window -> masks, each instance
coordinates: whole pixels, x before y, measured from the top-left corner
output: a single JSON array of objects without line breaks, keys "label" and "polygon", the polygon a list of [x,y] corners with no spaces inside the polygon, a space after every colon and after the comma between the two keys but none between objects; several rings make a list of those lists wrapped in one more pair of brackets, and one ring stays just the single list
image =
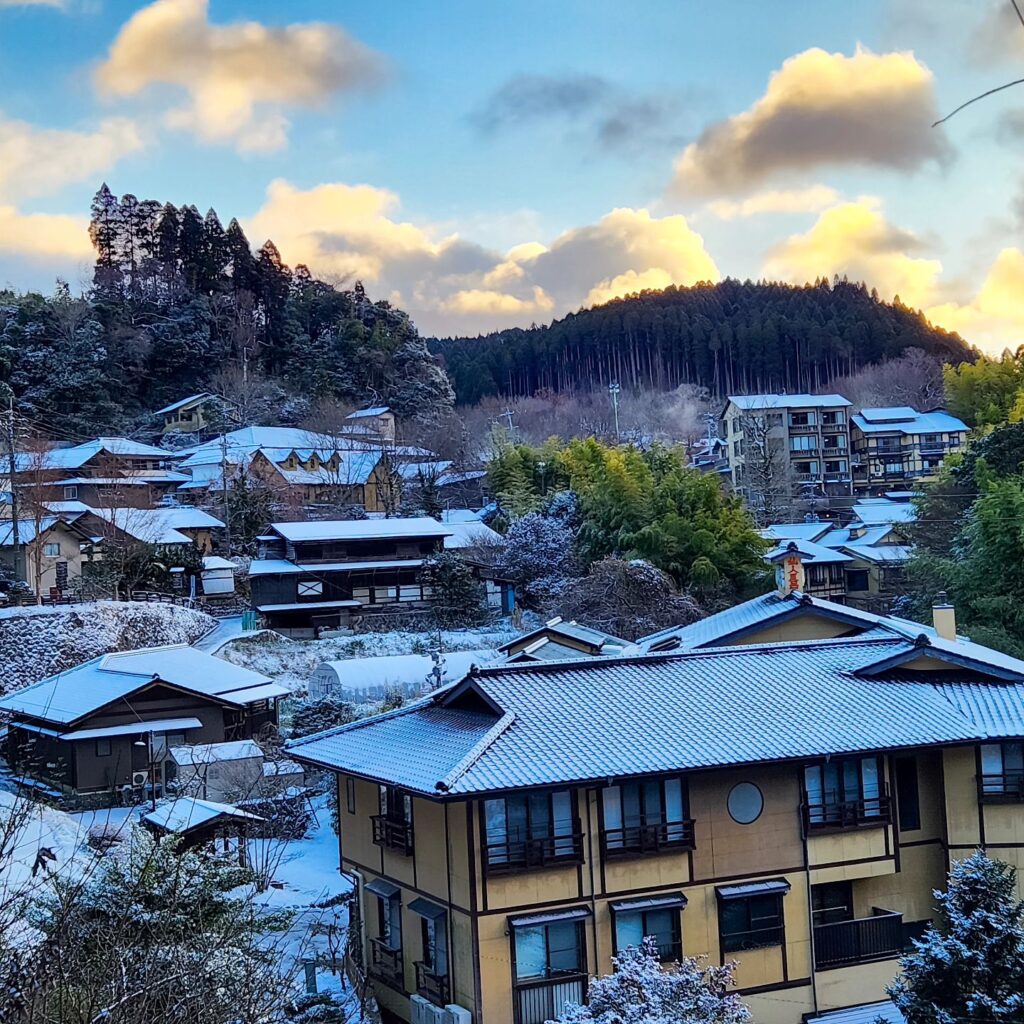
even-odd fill
[{"label": "window", "polygon": [[323,596],[323,583],[319,580],[299,580],[297,586],[297,594],[298,598]]},{"label": "window", "polygon": [[356,814],[356,795],[355,780],[351,777],[346,777],[346,801],[348,814]]},{"label": "window", "polygon": [[843,827],[882,821],[886,810],[886,804],[882,790],[881,767],[879,757],[834,758],[827,762],[806,766],[804,774],[804,782],[808,824],[812,827],[830,826]]},{"label": "window", "polygon": [[613,913],[613,938],[614,952],[617,953],[629,946],[640,946],[645,938],[652,937],[657,941],[661,962],[678,961],[682,954],[679,908],[675,907],[629,912]]},{"label": "window", "polygon": [[186,739],[185,734],[181,731],[176,733],[167,733],[164,737],[164,745],[169,748],[170,747],[185,745]]},{"label": "window", "polygon": [[805,412],[795,412],[790,415],[790,425],[795,426],[800,426],[813,425],[815,421],[813,413]]},{"label": "window", "polygon": [[374,588],[374,598],[376,603],[388,603],[398,601],[398,588],[394,586],[378,586]]},{"label": "window", "polygon": [[663,847],[675,847],[692,845],[692,832],[686,820],[682,783],[678,778],[662,780],[655,779],[607,787],[603,790],[604,840],[606,854],[656,852]]},{"label": "window", "polygon": [[719,921],[722,953],[728,953],[782,944],[784,929],[781,892],[734,899],[721,900],[719,906]]},{"label": "window", "polygon": [[895,757],[894,766],[898,819],[900,831],[912,831],[920,829],[921,825],[917,764],[913,756]]},{"label": "window", "polygon": [[61,553],[60,544],[52,542],[50,543],[45,543],[43,549],[44,555],[50,557],[59,557]]},{"label": "window", "polygon": [[1019,798],[1024,794],[1024,745],[1020,742],[1006,742],[999,744],[986,744],[981,746],[981,770],[982,796]]},{"label": "window", "polygon": [[573,806],[573,794],[567,790],[552,792],[535,792],[485,800],[486,857],[488,870],[538,866],[561,859],[579,859],[582,854],[581,838],[576,824]]},{"label": "window", "polygon": [[903,473],[903,465],[901,461],[886,461],[883,465],[883,471],[887,474],[894,474],[899,475]]},{"label": "window", "polygon": [[822,422],[827,425],[842,425],[845,421],[845,413],[841,411],[827,411],[822,414]]},{"label": "window", "polygon": [[825,462],[825,473],[842,473],[846,471],[846,460],[835,460]]},{"label": "window", "polygon": [[847,445],[847,440],[845,435],[839,434],[841,435],[829,435],[825,437],[824,442],[826,448],[834,448],[845,449]]},{"label": "window", "polygon": [[112,749],[111,740],[108,738],[101,738],[96,740],[95,751],[97,757],[106,757],[111,755]]},{"label": "window", "polygon": [[400,896],[377,896],[378,935],[381,941],[389,950],[402,950],[401,909]]},{"label": "window", "polygon": [[380,815],[393,822],[404,823],[412,823],[412,809],[411,796],[395,787],[382,785],[379,787],[380,799]]},{"label": "window", "polygon": [[419,601],[421,598],[421,588],[419,584],[412,584],[410,585],[401,585],[398,589],[398,600],[404,602]]},{"label": "window", "polygon": [[448,970],[447,937],[445,914],[439,917],[432,917],[422,916],[421,921],[422,962],[425,968],[433,974],[439,976],[445,976]]},{"label": "window", "polygon": [[812,886],[812,919],[814,927],[841,922],[853,919],[853,906],[852,883],[845,881],[826,883]]},{"label": "window", "polygon": [[802,461],[794,463],[794,470],[799,474],[808,475],[816,475],[818,471],[818,465],[817,461]]},{"label": "window", "polygon": [[78,487],[74,485],[70,485],[63,488],[64,500],[77,500],[78,496]]},{"label": "window", "polygon": [[764,803],[761,791],[755,784],[748,782],[741,782],[734,786],[727,797],[727,810],[733,820],[740,824],[750,824],[757,820],[762,812]]},{"label": "window", "polygon": [[352,598],[364,604],[368,604],[371,603],[371,591],[369,587],[352,587]]},{"label": "window", "polygon": [[846,570],[846,586],[848,591],[867,591],[869,588],[869,570],[865,569],[854,569],[850,570]]},{"label": "window", "polygon": [[802,434],[796,435],[790,437],[790,447],[792,451],[808,451],[817,449],[817,438],[813,435]]},{"label": "window", "polygon": [[529,980],[583,972],[583,954],[582,925],[579,920],[552,922],[544,925],[514,928],[515,977],[517,981]]}]

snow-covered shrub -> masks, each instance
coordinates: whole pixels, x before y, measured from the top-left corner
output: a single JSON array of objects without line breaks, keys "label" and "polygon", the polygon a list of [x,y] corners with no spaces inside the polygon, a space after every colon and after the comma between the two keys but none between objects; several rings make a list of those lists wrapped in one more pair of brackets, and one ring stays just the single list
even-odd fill
[{"label": "snow-covered shrub", "polygon": [[570,1005],[557,1020],[559,1024],[716,1024],[747,1024],[753,1016],[738,994],[728,992],[733,983],[735,964],[708,965],[698,958],[684,958],[677,964],[661,965],[655,940],[648,936],[640,947],[628,947],[613,958],[615,972],[591,982],[587,1005]]},{"label": "snow-covered shrub", "polygon": [[174,605],[112,602],[95,602],[81,605],[13,608],[0,611],[0,692],[6,693],[103,654],[155,646],[192,643],[216,626],[216,620],[204,613]]},{"label": "snow-covered shrub", "polygon": [[297,738],[353,722],[356,718],[356,712],[353,705],[339,696],[329,693],[317,698],[311,698],[297,703],[292,714],[292,738]]},{"label": "snow-covered shrub", "polygon": [[[557,587],[561,581],[575,577],[577,568],[573,548],[573,531],[560,520],[533,511],[514,521],[508,531],[500,565],[501,572],[514,582],[527,603],[539,604],[544,594]],[[542,586],[536,587],[539,581],[546,581]]]}]

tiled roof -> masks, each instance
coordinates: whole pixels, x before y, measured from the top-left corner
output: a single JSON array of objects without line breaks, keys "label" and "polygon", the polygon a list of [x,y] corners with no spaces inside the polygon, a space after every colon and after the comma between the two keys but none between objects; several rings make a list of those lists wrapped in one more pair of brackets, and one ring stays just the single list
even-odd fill
[{"label": "tiled roof", "polygon": [[[998,735],[1024,735],[1024,704],[1003,691],[1024,685],[1024,663],[986,651],[995,663],[1011,663],[1022,682],[973,685],[968,697],[943,685],[946,675],[898,670],[880,679],[855,674],[877,664],[922,653],[941,658],[949,647],[977,649],[977,645],[941,642],[926,648],[895,633],[887,637],[875,633],[867,637],[730,647],[676,654],[488,667],[407,710],[293,742],[288,749],[298,758],[430,794],[462,795],[664,772],[976,740]],[[985,674],[953,665],[953,672],[969,686]]]},{"label": "tiled roof", "polygon": [[851,422],[866,434],[892,433],[897,432],[905,435],[943,433],[959,433],[968,431],[967,425],[944,410],[938,409],[927,412],[919,412],[909,407],[865,409],[851,416]]},{"label": "tiled roof", "polygon": [[779,544],[764,555],[766,561],[777,561],[794,551],[803,556],[802,560],[807,564],[817,564],[840,563],[851,560],[848,556],[830,546],[801,539],[782,540]]},{"label": "tiled roof", "polygon": [[766,539],[777,540],[795,540],[818,541],[833,528],[831,523],[819,521],[777,524],[766,527],[761,532]]}]

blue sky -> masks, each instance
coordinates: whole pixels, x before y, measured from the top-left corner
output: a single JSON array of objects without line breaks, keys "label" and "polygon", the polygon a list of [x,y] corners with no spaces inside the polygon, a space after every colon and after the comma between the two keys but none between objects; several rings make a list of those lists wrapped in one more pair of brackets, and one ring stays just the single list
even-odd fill
[{"label": "blue sky", "polygon": [[114,191],[196,205],[240,218],[255,245],[272,236],[286,257],[338,281],[362,277],[370,292],[402,303],[427,333],[463,333],[543,320],[632,289],[725,276],[776,276],[800,283],[821,273],[846,273],[925,310],[931,318],[990,350],[1024,342],[1021,150],[1024,139],[1024,89],[977,104],[937,130],[929,122],[975,93],[1022,73],[1024,34],[1007,0],[989,2],[885,0],[852,4],[797,2],[515,2],[265,3],[218,0],[0,2],[0,284],[47,289],[61,273],[77,288],[88,279],[88,252],[81,233],[91,193],[105,179]]}]

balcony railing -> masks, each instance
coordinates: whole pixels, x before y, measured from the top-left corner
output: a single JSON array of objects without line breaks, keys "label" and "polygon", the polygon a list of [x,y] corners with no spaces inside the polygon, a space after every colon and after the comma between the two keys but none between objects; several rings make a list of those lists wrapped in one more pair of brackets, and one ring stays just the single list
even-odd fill
[{"label": "balcony railing", "polygon": [[517,982],[515,986],[515,1024],[544,1024],[561,1016],[568,1003],[580,1004],[584,1002],[588,983],[588,975],[574,972],[552,978]]},{"label": "balcony railing", "polygon": [[488,874],[502,874],[516,871],[558,866],[571,863],[577,863],[583,860],[583,834],[578,822],[573,832],[560,835],[550,835],[488,843],[485,846],[485,863]]},{"label": "balcony railing", "polygon": [[372,939],[370,943],[371,955],[371,973],[384,980],[400,987],[404,987],[404,973],[402,952],[400,948],[391,948],[384,939]]},{"label": "balcony railing", "polygon": [[676,852],[694,849],[694,823],[691,819],[677,822],[662,822],[648,823],[616,829],[606,829],[602,834],[603,857],[607,860],[620,859],[665,852]]},{"label": "balcony railing", "polygon": [[410,856],[413,851],[413,830],[412,825],[406,822],[392,819],[384,815],[379,815],[372,818],[373,826],[373,841],[376,845],[397,851]]},{"label": "balcony railing", "polygon": [[887,792],[877,797],[846,801],[832,801],[802,805],[805,829],[809,833],[827,831],[886,826],[891,822],[891,802]]},{"label": "balcony railing", "polygon": [[791,433],[797,434],[818,433],[820,427],[816,424],[791,424],[787,427]]},{"label": "balcony railing", "polygon": [[979,800],[984,803],[1016,803],[1024,801],[1024,771],[1018,770],[1007,770],[1001,773],[983,774],[979,777]]},{"label": "balcony railing", "polygon": [[904,942],[902,914],[890,912],[874,908],[873,916],[814,927],[815,968],[819,970],[895,957],[903,950]]},{"label": "balcony railing", "polygon": [[450,1003],[448,977],[437,973],[428,965],[423,962],[419,961],[414,963],[416,974],[416,985],[418,993],[435,1004],[442,1007]]},{"label": "balcony railing", "polygon": [[949,446],[946,442],[922,442],[919,446],[919,450],[922,455],[939,454],[943,454],[948,450]]}]

